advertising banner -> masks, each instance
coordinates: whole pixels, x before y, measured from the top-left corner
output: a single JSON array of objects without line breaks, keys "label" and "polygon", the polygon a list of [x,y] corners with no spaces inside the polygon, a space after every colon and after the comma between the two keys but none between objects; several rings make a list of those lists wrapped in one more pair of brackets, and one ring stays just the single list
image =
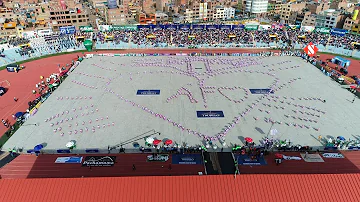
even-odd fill
[{"label": "advertising banner", "polygon": [[344,158],[344,156],[342,154],[338,153],[324,153],[321,155],[325,158]]},{"label": "advertising banner", "polygon": [[199,165],[203,164],[203,160],[201,154],[173,154],[172,157],[172,164],[195,164]]},{"label": "advertising banner", "polygon": [[231,30],[232,28],[232,26],[230,25],[218,25],[219,29],[224,30]]},{"label": "advertising banner", "polygon": [[176,25],[170,24],[166,24],[168,25],[164,25],[164,29],[169,30],[177,30],[178,28],[178,26]]},{"label": "advertising banner", "polygon": [[68,149],[59,149],[58,148],[57,153],[69,153],[72,152]]},{"label": "advertising banner", "polygon": [[56,163],[72,164],[78,164],[82,163],[82,161],[83,157],[74,156],[72,157],[58,157],[55,162]]},{"label": "advertising banner", "polygon": [[110,31],[125,31],[123,30],[130,31],[135,31],[139,28],[138,27],[137,25],[112,25],[110,29],[112,30]]},{"label": "advertising banner", "polygon": [[182,30],[186,30],[185,31],[190,29],[190,25],[186,24],[182,24],[178,26],[178,29]]},{"label": "advertising banner", "polygon": [[267,165],[267,163],[264,158],[263,156],[262,156],[258,158],[253,158],[247,155],[243,155],[239,154],[235,156],[236,161],[237,159],[238,165],[241,165],[254,166]]},{"label": "advertising banner", "polygon": [[324,161],[320,155],[318,154],[306,154],[302,153],[301,156],[304,160],[306,162],[324,162]]},{"label": "advertising banner", "polygon": [[79,30],[82,32],[93,32],[93,28],[90,26],[79,26]]},{"label": "advertising banner", "polygon": [[155,155],[148,155],[147,157],[147,161],[150,162],[165,162],[169,160],[169,155],[167,154],[157,154]]},{"label": "advertising banner", "polygon": [[77,31],[76,30],[75,26],[68,26],[64,27],[59,27],[60,33],[63,34],[73,34]]},{"label": "advertising banner", "polygon": [[344,36],[348,31],[343,29],[333,28],[330,30],[330,34],[334,36]]},{"label": "advertising banner", "polygon": [[116,156],[86,156],[84,161],[82,165],[82,166],[95,167],[110,167],[114,166],[116,158]]},{"label": "advertising banner", "polygon": [[314,31],[315,32],[325,34],[329,34],[330,32],[330,28],[322,27],[316,27]]},{"label": "advertising banner", "polygon": [[224,117],[224,115],[223,111],[197,111],[197,117],[200,118],[220,118]]},{"label": "advertising banner", "polygon": [[238,25],[232,25],[232,29],[235,30],[240,30],[245,28],[246,27],[242,24]]},{"label": "advertising banner", "polygon": [[249,24],[251,25],[245,25],[245,29],[248,30],[258,30],[259,25]]},{"label": "advertising banner", "polygon": [[275,92],[270,89],[249,89],[249,91],[253,94],[270,94],[268,93],[275,94],[273,93]]},{"label": "advertising banner", "polygon": [[210,30],[219,29],[219,25],[206,25],[206,30]]},{"label": "advertising banner", "polygon": [[160,90],[138,90],[137,93],[137,95],[160,95]]},{"label": "advertising banner", "polygon": [[200,25],[194,24],[193,26],[192,24],[192,29],[197,30],[204,30],[205,29],[205,25]]}]

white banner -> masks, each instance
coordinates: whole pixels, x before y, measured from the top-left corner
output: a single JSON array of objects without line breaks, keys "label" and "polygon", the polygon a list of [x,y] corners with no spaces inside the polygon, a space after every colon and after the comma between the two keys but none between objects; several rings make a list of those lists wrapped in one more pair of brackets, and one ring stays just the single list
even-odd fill
[{"label": "white banner", "polygon": [[291,156],[287,156],[283,155],[283,159],[286,160],[302,160],[302,158],[301,157]]},{"label": "white banner", "polygon": [[344,158],[344,156],[342,154],[338,153],[324,153],[322,156],[325,158]]}]

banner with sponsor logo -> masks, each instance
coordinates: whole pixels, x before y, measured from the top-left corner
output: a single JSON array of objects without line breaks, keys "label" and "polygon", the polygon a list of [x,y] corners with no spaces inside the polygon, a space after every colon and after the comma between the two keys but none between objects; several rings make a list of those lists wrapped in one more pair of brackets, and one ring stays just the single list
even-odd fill
[{"label": "banner with sponsor logo", "polygon": [[275,94],[273,93],[275,92],[270,89],[249,89],[249,91],[253,94],[270,94],[268,93]]},{"label": "banner with sponsor logo", "polygon": [[116,158],[116,156],[86,156],[84,161],[82,165],[82,166],[95,167],[110,167],[114,166]]},{"label": "banner with sponsor logo", "polygon": [[91,26],[79,26],[79,30],[82,32],[93,32],[93,27]]},{"label": "banner with sponsor logo", "polygon": [[262,156],[258,158],[252,158],[251,156],[238,154],[238,155],[235,156],[235,160],[237,160],[239,166],[240,165],[245,165],[252,166],[259,165],[257,166],[263,165],[267,165],[267,163],[264,158],[263,156]]},{"label": "banner with sponsor logo", "polygon": [[224,115],[223,111],[197,111],[197,117],[200,118],[220,118],[224,117]]},{"label": "banner with sponsor logo", "polygon": [[324,162],[324,161],[320,155],[318,154],[306,154],[302,153],[301,156],[304,160],[306,162]]},{"label": "banner with sponsor logo", "polygon": [[169,155],[167,154],[157,154],[155,155],[148,155],[147,157],[147,161],[150,162],[165,162],[169,160]]},{"label": "banner with sponsor logo", "polygon": [[77,31],[76,30],[75,26],[68,26],[64,27],[59,27],[59,30],[61,34],[73,34]]},{"label": "banner with sponsor logo", "polygon": [[315,32],[321,33],[324,34],[329,34],[330,32],[330,28],[322,27],[316,27],[314,31]]},{"label": "banner with sponsor logo", "polygon": [[321,155],[325,158],[344,158],[344,156],[342,154],[338,153],[324,153]]},{"label": "banner with sponsor logo", "polygon": [[203,164],[203,160],[201,154],[173,154],[172,157],[172,164],[195,164],[199,165]]},{"label": "banner with sponsor logo", "polygon": [[137,90],[136,96],[137,95],[160,95],[160,90]]},{"label": "banner with sponsor logo", "polygon": [[62,163],[67,164],[69,163],[74,164],[78,164],[82,163],[82,161],[83,157],[74,156],[72,157],[58,157],[55,162],[56,163]]},{"label": "banner with sponsor logo", "polygon": [[301,157],[293,156],[288,156],[284,155],[282,156],[284,160],[302,160],[302,158]]},{"label": "banner with sponsor logo", "polygon": [[348,31],[343,29],[333,28],[330,30],[330,34],[336,36],[344,36]]}]

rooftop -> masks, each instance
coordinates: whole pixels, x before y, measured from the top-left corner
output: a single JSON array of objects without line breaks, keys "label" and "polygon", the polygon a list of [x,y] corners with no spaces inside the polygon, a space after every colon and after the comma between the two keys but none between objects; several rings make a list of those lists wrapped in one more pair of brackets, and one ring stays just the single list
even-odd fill
[{"label": "rooftop", "polygon": [[[211,176],[191,176],[169,177],[138,177],[104,178],[52,179],[34,179],[0,180],[0,185],[3,193],[0,197],[0,201],[17,201],[38,202],[40,198],[45,201],[59,202],[64,201],[72,202],[79,201],[96,202],[104,200],[109,201],[117,201],[136,202],[140,201],[157,202],[184,202],[201,201],[216,202],[220,201],[235,202],[251,201],[256,202],[265,201],[293,201],[304,202],[308,201],[357,202],[360,197],[359,188],[360,190],[360,174],[316,175],[262,175],[238,175],[235,180],[233,175]],[[341,195],[333,195],[336,193],[341,193]]]}]

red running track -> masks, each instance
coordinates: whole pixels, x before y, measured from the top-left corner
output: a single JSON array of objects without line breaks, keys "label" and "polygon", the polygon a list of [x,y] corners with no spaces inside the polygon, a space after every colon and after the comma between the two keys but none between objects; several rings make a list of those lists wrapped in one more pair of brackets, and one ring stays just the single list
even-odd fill
[{"label": "red running track", "polygon": [[[88,167],[82,167],[81,164],[56,164],[55,161],[58,157],[64,157],[70,155],[41,155],[37,157],[34,155],[29,155],[25,154],[19,156],[14,160],[0,169],[0,174],[2,179],[47,178],[68,178],[91,177],[109,177],[132,176],[167,176],[194,175],[198,175],[198,172],[204,172],[204,165],[180,165],[171,164],[172,158],[170,154],[168,162],[147,162],[147,156],[152,154],[111,154],[111,156],[116,156],[116,164],[112,167],[92,167],[91,169]],[[132,167],[134,163],[136,168],[135,172]],[[84,157],[89,155],[78,155]],[[170,163],[171,165],[171,171],[169,168]]]}]

